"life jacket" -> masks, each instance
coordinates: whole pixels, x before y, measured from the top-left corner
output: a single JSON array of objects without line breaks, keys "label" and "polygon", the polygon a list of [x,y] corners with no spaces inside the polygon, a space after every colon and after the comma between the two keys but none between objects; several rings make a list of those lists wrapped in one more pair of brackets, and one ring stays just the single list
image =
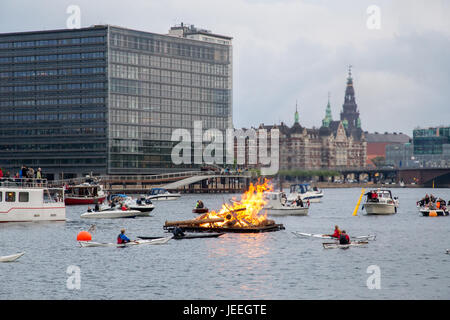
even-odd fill
[{"label": "life jacket", "polygon": [[341,233],[339,229],[335,229],[334,234],[331,236],[339,239]]},{"label": "life jacket", "polygon": [[349,236],[345,234],[346,235],[342,234],[341,234],[339,238],[339,243],[342,244],[348,244],[350,243],[349,238]]},{"label": "life jacket", "polygon": [[117,244],[121,244],[124,243],[123,238],[122,240],[120,233],[117,238]]}]

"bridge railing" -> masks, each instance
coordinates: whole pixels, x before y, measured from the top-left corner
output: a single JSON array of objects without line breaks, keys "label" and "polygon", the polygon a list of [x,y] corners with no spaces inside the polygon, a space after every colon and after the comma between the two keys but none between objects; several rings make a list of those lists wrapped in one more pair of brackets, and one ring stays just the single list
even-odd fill
[{"label": "bridge railing", "polygon": [[79,184],[86,182],[88,180],[92,180],[101,183],[116,183],[139,182],[145,182],[158,181],[176,178],[180,178],[198,176],[215,176],[219,175],[230,176],[234,175],[243,176],[250,176],[251,172],[231,173],[219,173],[215,171],[185,171],[183,172],[177,172],[160,174],[150,175],[109,175],[90,177],[83,177],[67,179],[55,180],[51,182],[52,185]]}]

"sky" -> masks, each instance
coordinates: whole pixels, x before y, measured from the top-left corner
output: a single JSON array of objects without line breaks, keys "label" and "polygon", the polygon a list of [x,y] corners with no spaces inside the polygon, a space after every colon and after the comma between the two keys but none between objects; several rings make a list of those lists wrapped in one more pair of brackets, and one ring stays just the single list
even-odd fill
[{"label": "sky", "polygon": [[166,35],[170,27],[182,22],[220,34],[233,37],[233,124],[237,128],[279,123],[293,124],[296,102],[300,115],[300,124],[308,128],[319,127],[324,116],[329,93],[333,119],[337,120],[342,109],[348,66],[352,65],[355,93],[363,130],[371,132],[402,132],[412,136],[412,130],[417,127],[450,125],[450,1],[446,0],[370,0],[185,0],[78,0],[0,0],[0,33],[39,30],[64,29],[70,14],[65,12],[70,5],[79,5],[81,12],[81,28],[97,24],[109,24]]}]

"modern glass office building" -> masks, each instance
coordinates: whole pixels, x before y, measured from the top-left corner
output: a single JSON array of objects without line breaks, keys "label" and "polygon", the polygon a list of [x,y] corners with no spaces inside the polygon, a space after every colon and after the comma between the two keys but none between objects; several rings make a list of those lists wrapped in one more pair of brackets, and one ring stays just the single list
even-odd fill
[{"label": "modern glass office building", "polygon": [[192,168],[196,165],[173,165],[170,154],[174,144],[171,140],[172,130],[180,128],[192,130],[194,121],[201,120],[204,129],[215,128],[222,130],[232,127],[232,53],[231,38],[214,34],[208,31],[182,25],[171,28],[168,35],[155,34],[106,25],[87,28],[0,34],[0,167],[13,173],[23,165],[40,168],[51,177],[73,177],[89,173],[100,174],[148,174]]}]

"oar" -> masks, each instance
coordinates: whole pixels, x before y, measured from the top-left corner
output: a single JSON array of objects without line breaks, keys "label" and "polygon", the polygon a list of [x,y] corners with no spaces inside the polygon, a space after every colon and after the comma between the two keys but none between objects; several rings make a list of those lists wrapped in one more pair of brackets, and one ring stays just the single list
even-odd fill
[{"label": "oar", "polygon": [[361,194],[354,210],[353,215],[354,216],[358,215],[357,214],[358,209],[360,205],[360,203],[364,194],[365,190],[366,189],[362,188]]}]

